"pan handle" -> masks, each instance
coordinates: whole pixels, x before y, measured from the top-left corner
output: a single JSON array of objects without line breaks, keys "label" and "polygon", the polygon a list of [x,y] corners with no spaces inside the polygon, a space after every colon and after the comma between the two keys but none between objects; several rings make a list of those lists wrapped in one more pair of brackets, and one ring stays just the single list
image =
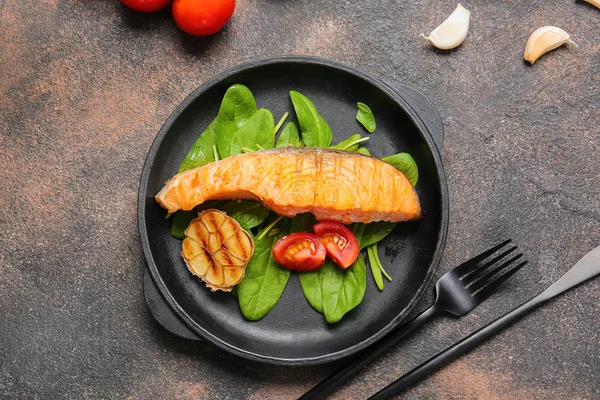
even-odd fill
[{"label": "pan handle", "polygon": [[441,116],[431,101],[421,92],[409,86],[402,84],[398,84],[390,85],[386,83],[386,85],[404,99],[409,106],[418,116],[421,121],[425,126],[439,151],[441,152],[444,139],[444,128]]},{"label": "pan handle", "polygon": [[165,301],[155,284],[147,269],[145,269],[144,276],[144,294],[145,300],[151,314],[154,318],[164,329],[177,336],[187,339],[199,341],[203,339],[195,333],[182,321],[178,318]]}]

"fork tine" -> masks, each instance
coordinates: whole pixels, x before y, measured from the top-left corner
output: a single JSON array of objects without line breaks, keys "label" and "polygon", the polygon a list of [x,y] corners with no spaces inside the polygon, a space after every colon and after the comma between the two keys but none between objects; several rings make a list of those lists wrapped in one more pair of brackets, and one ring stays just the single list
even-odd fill
[{"label": "fork tine", "polygon": [[476,279],[469,283],[466,287],[473,293],[479,289],[483,288],[486,284],[486,283],[490,282],[492,278],[512,264],[513,262],[522,257],[522,254],[518,254],[499,266],[492,269],[485,275]]},{"label": "fork tine", "polygon": [[509,239],[496,246],[478,255],[463,263],[454,269],[455,273],[461,278],[472,270],[477,264],[491,255],[501,248],[505,246],[512,241]]},{"label": "fork tine", "polygon": [[[470,271],[463,275],[460,279],[466,286],[472,285],[476,281],[480,279],[481,274],[491,266],[496,265],[500,261],[506,256],[518,248],[514,246],[495,257],[489,261],[477,266]],[[464,281],[471,281],[467,282]]]},{"label": "fork tine", "polygon": [[494,280],[485,282],[481,287],[474,291],[472,295],[476,300],[481,301],[486,298],[490,296],[498,287],[515,273],[528,263],[528,261],[523,261],[515,267],[511,269],[496,279]]}]

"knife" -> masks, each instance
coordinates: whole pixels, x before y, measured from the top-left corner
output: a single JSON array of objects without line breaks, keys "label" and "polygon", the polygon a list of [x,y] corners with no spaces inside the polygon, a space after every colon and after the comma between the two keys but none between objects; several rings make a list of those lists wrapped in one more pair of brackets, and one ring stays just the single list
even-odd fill
[{"label": "knife", "polygon": [[418,382],[425,377],[436,371],[462,355],[470,351],[483,342],[521,318],[533,310],[554,297],[600,274],[600,245],[588,253],[582,258],[566,273],[547,289],[538,295],[475,332],[430,359],[401,377],[374,395],[370,399],[388,399],[399,394],[404,390]]}]

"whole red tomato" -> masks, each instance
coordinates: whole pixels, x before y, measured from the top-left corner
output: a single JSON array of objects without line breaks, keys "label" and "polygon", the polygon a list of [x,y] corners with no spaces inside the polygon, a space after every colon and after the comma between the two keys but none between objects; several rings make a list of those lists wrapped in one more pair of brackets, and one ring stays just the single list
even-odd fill
[{"label": "whole red tomato", "polygon": [[137,11],[148,12],[153,12],[158,10],[164,7],[169,4],[170,0],[121,0],[121,2],[130,8]]},{"label": "whole red tomato", "polygon": [[189,34],[196,36],[205,36],[213,34],[222,29],[232,16],[235,6],[235,0],[174,0],[172,8],[172,12],[175,22],[181,29]]}]

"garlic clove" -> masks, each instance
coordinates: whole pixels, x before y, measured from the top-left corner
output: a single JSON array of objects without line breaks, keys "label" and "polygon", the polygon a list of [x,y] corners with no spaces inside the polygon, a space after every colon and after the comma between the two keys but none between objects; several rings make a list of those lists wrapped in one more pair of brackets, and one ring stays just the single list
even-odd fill
[{"label": "garlic clove", "polygon": [[584,0],[587,2],[599,8],[600,8],[600,0]]},{"label": "garlic clove", "polygon": [[577,47],[579,46],[570,39],[569,34],[561,28],[553,26],[544,26],[533,32],[526,43],[524,54],[524,59],[533,65],[540,56],[566,43],[570,43]]},{"label": "garlic clove", "polygon": [[470,20],[470,11],[465,8],[459,3],[453,13],[440,25],[431,32],[427,37],[423,34],[421,34],[422,37],[430,42],[436,47],[443,50],[448,50],[458,47],[465,39],[468,33]]}]

